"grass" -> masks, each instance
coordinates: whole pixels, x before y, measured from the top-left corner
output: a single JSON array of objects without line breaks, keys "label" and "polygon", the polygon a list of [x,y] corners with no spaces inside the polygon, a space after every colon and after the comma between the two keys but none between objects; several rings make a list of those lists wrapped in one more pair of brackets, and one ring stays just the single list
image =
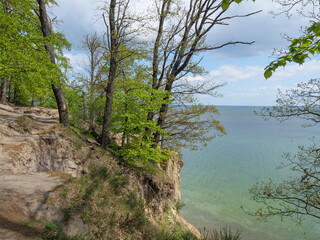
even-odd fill
[{"label": "grass", "polygon": [[46,224],[43,232],[42,235],[43,240],[80,240],[84,239],[81,235],[73,236],[74,237],[67,236],[67,234],[63,231],[62,227],[58,225],[59,224],[52,222],[50,222]]},{"label": "grass", "polygon": [[34,126],[34,121],[32,120],[27,116],[24,115],[19,117],[16,120],[17,125],[18,125],[22,132],[29,133],[31,132]]},{"label": "grass", "polygon": [[[144,199],[140,199],[137,193],[137,186],[132,186],[131,173],[135,172],[138,176],[145,174],[152,176],[152,180],[156,183],[160,183],[164,181],[170,181],[166,173],[150,163],[143,163],[134,166],[115,160],[115,157],[96,147],[96,151],[92,155],[92,159],[83,159],[89,162],[89,174],[83,175],[78,179],[72,178],[59,192],[58,196],[63,204],[65,220],[75,215],[80,216],[90,230],[83,236],[78,236],[71,238],[66,235],[61,227],[56,223],[48,223],[44,228],[43,239],[47,240],[52,239],[66,240],[89,239],[113,239],[142,240],[240,240],[240,233],[233,234],[229,228],[214,231],[210,233],[206,232],[203,238],[199,239],[189,232],[181,229],[178,225],[171,223],[151,223],[148,216]],[[67,134],[72,139],[75,149],[82,151],[86,145],[74,131],[63,128],[63,132]],[[178,213],[184,205],[183,203],[179,202],[174,206]],[[57,174],[51,173],[52,177]]]},{"label": "grass", "polygon": [[96,140],[94,136],[89,132],[85,131],[82,129],[78,127],[73,123],[71,123],[72,128],[80,134],[86,137],[91,139]]},{"label": "grass", "polygon": [[176,209],[179,214],[180,212],[185,205],[183,202],[180,201],[176,203]]},{"label": "grass", "polygon": [[203,236],[204,236],[203,240],[239,240],[241,239],[240,235],[241,235],[239,231],[237,231],[234,234],[230,227],[224,227],[224,228],[217,230],[218,229],[214,229],[211,233],[205,230],[204,231]]}]

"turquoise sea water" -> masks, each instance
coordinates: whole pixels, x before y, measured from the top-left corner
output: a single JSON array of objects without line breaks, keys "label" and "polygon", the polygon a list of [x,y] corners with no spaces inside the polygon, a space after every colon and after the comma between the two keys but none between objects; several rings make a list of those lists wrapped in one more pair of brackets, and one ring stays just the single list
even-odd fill
[{"label": "turquoise sea water", "polygon": [[299,226],[289,220],[281,222],[279,218],[273,218],[266,222],[260,222],[254,217],[248,216],[241,210],[240,206],[254,210],[260,206],[249,199],[248,189],[257,181],[266,181],[270,178],[280,180],[286,177],[290,172],[286,170],[276,170],[280,163],[286,161],[282,157],[283,152],[296,152],[299,145],[307,146],[311,144],[311,139],[314,135],[319,141],[320,133],[320,126],[301,128],[302,121],[297,119],[280,123],[275,120],[264,121],[261,117],[255,115],[253,111],[259,111],[260,107],[218,107],[220,114],[219,119],[227,131],[228,135],[212,140],[204,150],[192,152],[186,149],[182,151],[185,164],[181,171],[181,187],[182,201],[185,205],[182,210],[183,216],[190,222],[201,229],[219,228],[228,225],[234,230],[241,230],[242,240],[320,240],[320,225],[315,223],[313,219],[307,219],[303,225]]}]

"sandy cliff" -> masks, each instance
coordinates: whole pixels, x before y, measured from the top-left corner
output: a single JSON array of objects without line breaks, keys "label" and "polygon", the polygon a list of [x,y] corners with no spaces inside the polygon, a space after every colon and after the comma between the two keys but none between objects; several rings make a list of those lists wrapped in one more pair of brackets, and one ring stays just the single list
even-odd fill
[{"label": "sandy cliff", "polygon": [[71,216],[66,220],[63,209],[63,201],[57,200],[57,193],[62,187],[67,185],[68,178],[59,177],[61,173],[66,173],[76,178],[88,173],[88,167],[91,161],[99,161],[113,171],[122,172],[128,179],[128,184],[123,192],[135,192],[145,203],[145,211],[150,221],[156,224],[168,220],[181,225],[198,235],[198,231],[178,214],[176,207],[180,200],[180,169],[183,163],[178,154],[173,154],[163,171],[162,177],[130,169],[113,157],[107,156],[98,152],[95,142],[90,140],[86,143],[78,142],[83,140],[71,138],[57,123],[57,111],[43,108],[30,108],[12,107],[0,104],[0,239],[40,239],[41,229],[29,221],[37,220],[56,221],[62,224],[66,232],[70,235],[88,231],[88,227],[80,214]]}]

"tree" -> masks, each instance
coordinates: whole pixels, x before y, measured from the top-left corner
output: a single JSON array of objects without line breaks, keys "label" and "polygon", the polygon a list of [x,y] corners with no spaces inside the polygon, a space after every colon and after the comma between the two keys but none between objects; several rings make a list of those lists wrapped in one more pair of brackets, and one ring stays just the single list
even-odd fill
[{"label": "tree", "polygon": [[256,183],[248,192],[252,195],[251,199],[259,203],[261,203],[266,207],[258,209],[255,213],[245,211],[250,215],[265,219],[272,216],[291,217],[300,223],[306,215],[320,220],[320,150],[315,143],[313,145],[307,148],[303,147],[299,147],[299,151],[296,156],[289,153],[284,154],[288,163],[284,167],[290,167],[294,174],[294,177],[281,183],[275,183],[271,180],[267,182]]},{"label": "tree", "polygon": [[[174,92],[174,88],[178,81],[187,76],[196,72],[199,61],[193,62],[193,59],[196,55],[206,51],[216,50],[228,45],[243,44],[251,44],[254,42],[232,41],[212,46],[205,45],[205,39],[208,33],[217,25],[226,24],[225,21],[239,17],[246,17],[255,14],[256,12],[243,15],[225,16],[225,14],[230,5],[241,2],[241,0],[233,1],[225,0],[221,1],[211,0],[191,0],[186,9],[180,6],[178,2],[171,0],[164,0],[156,5],[157,12],[158,26],[156,30],[156,36],[153,45],[152,75],[153,81],[151,86],[155,89],[162,89],[170,94]],[[163,104],[158,113],[150,112],[147,117],[151,122],[157,113],[157,124],[162,130],[166,125],[169,108],[169,104]],[[161,138],[160,132],[154,133],[155,147],[160,142]],[[207,92],[213,91],[216,87],[207,90]],[[167,100],[171,97],[169,95],[163,100]],[[194,91],[193,95],[200,92]],[[200,93],[203,93],[202,89]]]},{"label": "tree", "polygon": [[310,122],[308,126],[314,125],[320,123],[320,79],[312,79],[306,83],[302,83],[298,84],[296,88],[287,90],[283,92],[279,90],[278,97],[276,101],[277,105],[271,108],[267,107],[262,109],[258,114],[266,119],[274,118],[280,121],[287,120],[293,118],[300,118],[306,120]]},{"label": "tree", "polygon": [[102,68],[104,61],[105,52],[101,37],[96,33],[86,35],[85,40],[82,42],[81,49],[85,51],[87,55],[87,60],[84,64],[83,68],[85,73],[78,78],[82,88],[83,110],[85,120],[89,120],[90,127],[92,127],[97,118],[98,113],[101,108],[97,108],[97,103],[103,95],[103,82],[102,75],[104,72]]},{"label": "tree", "polygon": [[[300,8],[296,10],[301,15],[310,19],[311,24],[308,28],[304,30],[304,34],[298,38],[288,39],[291,43],[287,50],[281,51],[279,53],[280,56],[274,61],[271,62],[265,69],[264,75],[266,79],[270,78],[277,68],[281,66],[285,67],[289,63],[293,62],[297,63],[301,65],[308,59],[320,53],[320,2],[317,0],[278,0],[277,2],[282,6],[282,10],[279,14],[285,14],[290,17],[293,10],[300,6]],[[309,6],[311,8],[306,8]]]},{"label": "tree", "polygon": [[15,88],[15,92],[24,95],[24,99],[29,99],[32,94],[31,88],[25,86],[32,83],[34,89],[40,89],[46,80],[42,77],[36,76],[41,72],[47,72],[44,51],[41,51],[43,43],[42,38],[40,35],[40,29],[37,25],[38,20],[37,17],[32,10],[36,7],[35,2],[30,0],[27,0],[22,3],[20,1],[10,0],[1,1],[0,22],[0,54],[0,79],[2,79],[1,90],[1,102],[6,103],[7,87]]},{"label": "tree", "polygon": [[[293,177],[280,183],[276,183],[270,179],[269,182],[256,183],[249,191],[251,195],[251,199],[259,203],[261,203],[266,207],[258,209],[256,212],[245,211],[250,215],[256,216],[262,219],[265,219],[271,216],[292,217],[300,223],[305,215],[320,219],[320,150],[314,139],[313,144],[309,147],[300,146],[297,154],[285,153],[284,156],[286,163],[282,168],[291,168]],[[277,101],[277,106],[270,108],[265,108],[257,114],[262,115],[265,119],[274,118],[283,121],[293,118],[301,118],[311,123],[303,126],[312,126],[320,122],[320,114],[319,110],[320,104],[320,79],[313,79],[306,83],[298,84],[297,88],[285,91],[284,93],[279,91],[279,95]]]},{"label": "tree", "polygon": [[110,0],[109,6],[107,9],[109,20],[108,24],[103,14],[104,21],[107,28],[107,33],[108,49],[110,54],[107,86],[105,90],[106,94],[106,102],[104,114],[102,130],[101,143],[102,148],[106,149],[111,142],[110,128],[111,120],[112,109],[114,88],[118,65],[121,60],[119,57],[119,53],[120,47],[126,43],[130,34],[128,31],[130,24],[128,16],[127,17],[128,12],[127,12],[130,0]]},{"label": "tree", "polygon": [[121,146],[118,152],[122,159],[132,164],[136,162],[151,162],[164,163],[165,161],[170,155],[168,150],[159,148],[155,149],[152,147],[154,143],[153,135],[145,131],[146,127],[152,132],[161,131],[162,135],[166,135],[165,131],[159,128],[155,121],[148,121],[147,117],[149,112],[159,110],[163,102],[166,93],[160,90],[151,89],[150,83],[150,78],[147,72],[147,67],[140,63],[140,58],[126,58],[119,67],[120,73],[117,79],[114,97],[114,103],[111,128],[113,133],[121,136]]},{"label": "tree", "polygon": [[9,78],[5,77],[6,78],[3,78],[1,85],[0,99],[0,103],[2,104],[6,104],[7,100],[6,99],[7,90],[9,82]]},{"label": "tree", "polygon": [[[58,107],[60,124],[61,122],[64,126],[69,127],[70,125],[69,120],[69,116],[65,99],[61,84],[59,81],[57,87],[56,84],[52,83],[52,89],[54,93]],[[46,9],[46,4],[45,0],[37,0],[39,5],[39,13],[37,13],[38,16],[41,23],[41,28],[43,35],[44,38],[49,38],[52,34],[52,24],[51,20],[48,15]],[[56,59],[54,51],[54,48],[48,42],[46,45],[45,43],[45,48],[53,65],[56,65]]]},{"label": "tree", "polygon": [[[1,87],[0,98],[0,103],[2,104],[6,104],[6,96],[9,80],[9,79],[10,78],[6,77],[2,79]],[[8,14],[10,14],[10,10],[9,3],[7,0],[5,3],[5,12]]]},{"label": "tree", "polygon": [[[62,78],[62,74],[59,68],[66,62],[60,57],[62,48],[69,45],[61,33],[50,33],[50,37],[43,37],[40,18],[39,7],[39,2],[32,0],[26,0],[22,2],[15,0],[1,0],[0,23],[0,75],[0,79],[3,79],[2,84],[1,98],[5,101],[7,86],[9,86],[10,91],[8,95],[10,99],[17,103],[28,105],[32,105],[36,102],[43,102],[42,99],[47,98],[49,86],[53,83],[57,83],[57,79]],[[52,64],[45,47],[50,45],[59,51],[59,66]],[[47,18],[49,26],[52,23]]]},{"label": "tree", "polygon": [[[297,154],[293,155],[289,153],[285,153],[284,157],[288,162],[281,167],[289,167],[293,173],[293,177],[280,183],[276,183],[271,180],[267,182],[256,183],[249,191],[252,200],[263,204],[265,208],[261,208],[254,212],[249,212],[245,210],[248,214],[264,219],[272,216],[291,217],[300,223],[306,215],[318,219],[320,218],[320,151],[314,139],[313,144],[308,148],[300,146]],[[320,104],[320,79],[313,79],[306,83],[302,83],[298,84],[296,89],[291,89],[284,92],[279,91],[277,102],[277,106],[270,108],[265,108],[257,114],[262,115],[265,119],[274,118],[283,121],[292,118],[300,118],[312,123],[303,126],[313,126],[320,122],[320,114],[319,110]],[[318,54],[320,26],[319,22],[315,22],[306,30],[306,34],[296,39],[292,40],[288,51],[267,66],[265,70],[265,78],[271,77],[273,72],[280,66],[284,66],[289,62],[295,62],[302,65],[311,55]],[[308,3],[319,8],[319,1],[305,1],[301,0],[295,1],[289,0],[279,1],[285,8],[284,13],[289,14],[292,9],[298,4],[304,4]],[[316,20],[318,15],[313,12],[310,16]]]}]

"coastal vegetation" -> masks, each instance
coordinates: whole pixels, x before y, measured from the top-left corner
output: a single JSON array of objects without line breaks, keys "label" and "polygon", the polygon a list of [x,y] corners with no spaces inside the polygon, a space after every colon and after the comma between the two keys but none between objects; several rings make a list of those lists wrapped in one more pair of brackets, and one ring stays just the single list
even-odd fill
[{"label": "coastal vegetation", "polygon": [[[292,172],[292,177],[280,183],[271,179],[267,182],[256,183],[249,191],[253,200],[265,206],[259,209],[255,212],[245,211],[249,214],[257,217],[263,219],[273,216],[279,216],[283,219],[289,217],[300,223],[307,217],[318,219],[320,218],[320,158],[319,139],[313,138],[310,146],[299,146],[297,154],[289,153],[284,153],[285,161],[280,168],[289,168]],[[300,64],[304,64],[307,59],[319,55],[320,51],[319,47],[320,23],[319,1],[292,1],[279,1],[283,8],[283,13],[289,16],[291,12],[297,6],[301,6],[298,12],[309,19],[311,26],[305,29],[302,36],[290,40],[290,45],[287,50],[282,50],[279,57],[265,68],[265,78],[270,78],[277,68],[286,66],[287,63],[294,62]],[[319,114],[320,108],[320,79],[312,79],[307,82],[302,82],[293,89],[279,92],[276,106],[270,108],[266,107],[256,114],[258,114],[267,120],[273,118],[281,121],[285,121],[292,118],[299,118],[305,121],[302,127],[308,127],[316,125],[320,122]],[[312,11],[308,8],[311,7]]]},{"label": "coastal vegetation", "polygon": [[[52,137],[56,133],[73,146],[70,152],[76,151],[80,161],[89,160],[82,153],[83,147],[90,152],[84,142],[98,143],[101,148],[95,149],[96,159],[89,166],[88,171],[77,179],[66,177],[63,188],[57,187],[60,193],[54,201],[63,204],[64,221],[70,220],[77,213],[90,229],[84,236],[78,235],[69,238],[59,222],[32,222],[41,233],[42,239],[115,239],[200,239],[180,225],[173,225],[169,218],[157,224],[152,223],[148,214],[146,200],[137,196],[137,190],[125,187],[133,180],[124,173],[129,172],[138,178],[142,173],[145,186],[151,188],[151,201],[155,196],[157,174],[164,175],[161,169],[166,167],[175,150],[186,147],[196,151],[199,143],[204,144],[216,136],[225,134],[224,128],[216,118],[218,111],[214,106],[203,106],[194,95],[218,96],[217,89],[223,85],[208,81],[199,82],[192,80],[194,76],[204,75],[206,71],[201,67],[199,58],[203,52],[217,50],[229,45],[249,45],[254,42],[238,41],[223,42],[213,46],[206,44],[205,37],[215,27],[227,24],[230,19],[248,17],[259,12],[253,12],[242,15],[228,15],[229,6],[240,4],[242,0],[191,0],[189,4],[183,5],[179,0],[165,0],[152,2],[153,9],[144,18],[130,11],[134,1],[126,0],[107,0],[100,10],[105,26],[105,32],[100,35],[96,33],[87,35],[83,42],[83,49],[88,52],[89,61],[85,63],[83,70],[70,77],[71,66],[62,51],[71,49],[71,45],[63,35],[57,31],[56,20],[49,17],[47,7],[57,3],[53,0],[1,0],[0,21],[0,75],[1,83],[0,100],[2,104],[9,104],[58,108],[59,122],[64,126],[48,134],[45,130],[42,135]],[[212,233],[204,233],[202,239],[239,239],[239,233],[233,234],[228,227]],[[37,125],[23,115],[16,124],[24,126],[23,133],[30,133]],[[108,164],[100,159],[106,156],[112,162],[124,167],[118,171],[108,168]],[[160,176],[158,184],[173,185],[164,176]],[[170,217],[168,213],[164,213],[160,217]],[[208,129],[216,130],[208,134]],[[54,142],[58,139],[52,139],[48,142]],[[177,202],[176,208],[182,205]]]},{"label": "coastal vegetation", "polygon": [[[131,11],[134,1],[126,0],[106,0],[99,10],[105,25],[105,32],[101,34],[96,33],[90,34],[84,39],[82,47],[88,54],[88,61],[84,63],[83,69],[71,77],[70,66],[63,54],[64,49],[70,49],[70,45],[63,35],[56,30],[55,19],[51,20],[46,9],[56,1],[32,0],[25,1],[3,0],[1,4],[1,55],[0,64],[1,92],[1,103],[12,102],[16,104],[58,107],[60,123],[69,128],[71,114],[71,125],[87,124],[86,132],[93,134],[104,150],[113,149],[119,157],[128,162],[142,161],[164,163],[170,154],[167,149],[176,150],[187,147],[193,150],[198,149],[199,143],[204,144],[216,136],[225,134],[224,128],[216,118],[218,111],[214,106],[203,106],[194,95],[203,95],[218,96],[217,89],[223,85],[209,81],[194,82],[191,77],[203,75],[207,72],[201,67],[199,58],[203,52],[216,50],[231,45],[252,44],[253,42],[233,41],[210,45],[206,44],[205,39],[208,33],[217,26],[227,24],[232,19],[248,17],[259,12],[253,12],[241,15],[228,15],[228,10],[231,5],[240,4],[241,1],[192,0],[188,5],[174,0],[150,1],[153,10],[143,15]],[[114,135],[120,136],[121,144],[114,144]],[[209,135],[207,129],[215,129]]]}]

